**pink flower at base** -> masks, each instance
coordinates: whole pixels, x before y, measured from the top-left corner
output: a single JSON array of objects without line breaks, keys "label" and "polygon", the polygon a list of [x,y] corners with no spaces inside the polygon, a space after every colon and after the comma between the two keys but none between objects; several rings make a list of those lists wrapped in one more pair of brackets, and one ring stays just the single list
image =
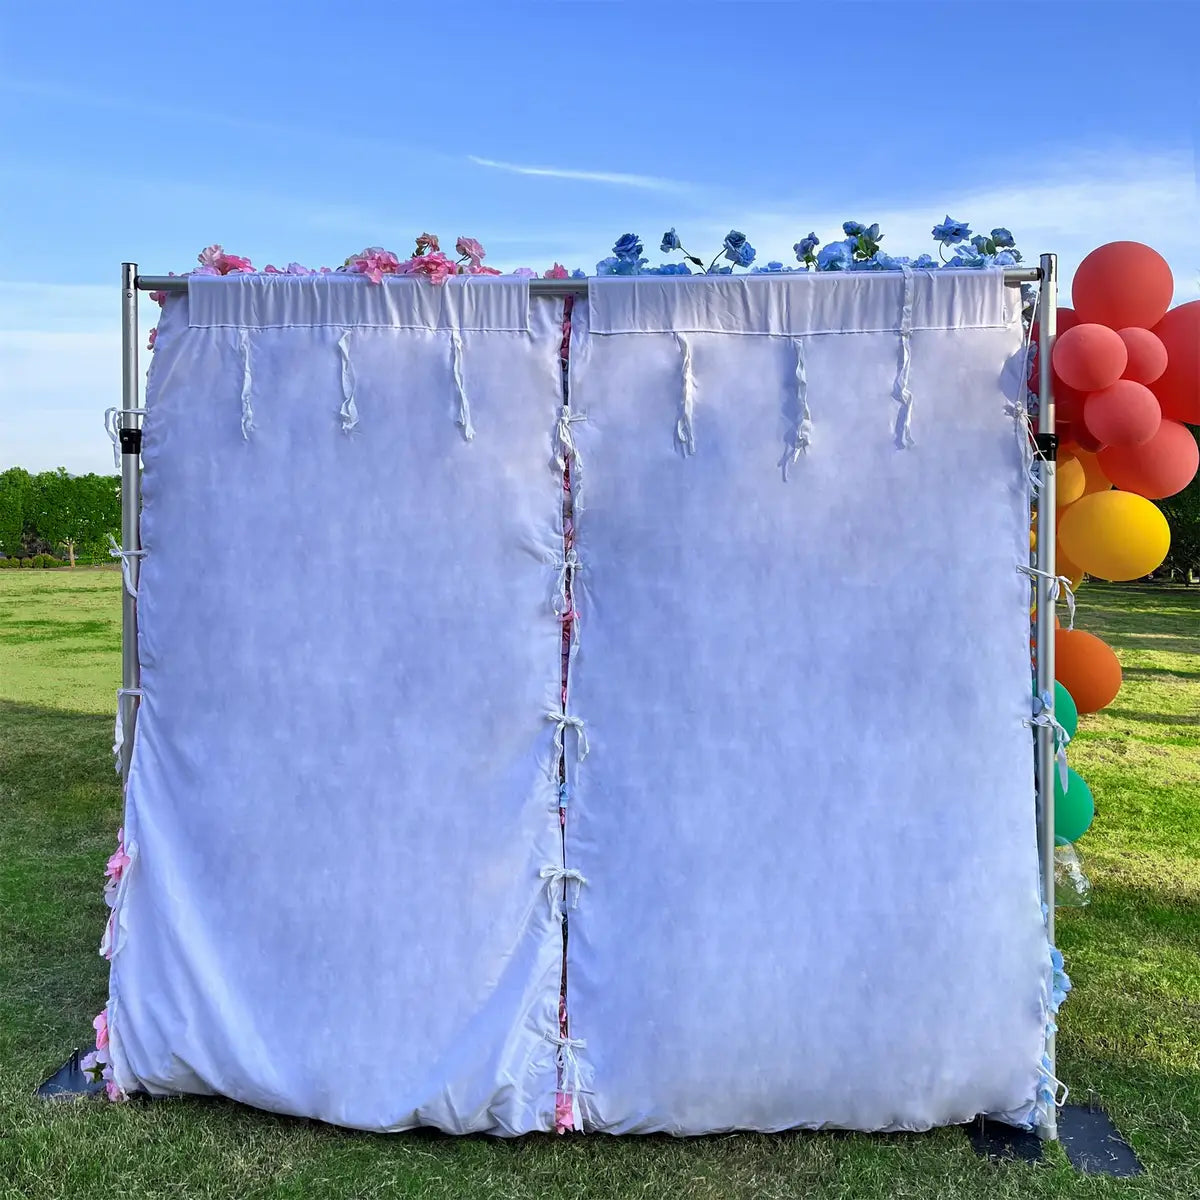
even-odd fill
[{"label": "pink flower at base", "polygon": [[570,1095],[557,1092],[555,1106],[555,1134],[561,1134],[574,1130],[574,1115],[572,1099]]},{"label": "pink flower at base", "polygon": [[102,1067],[106,1065],[101,1059],[98,1051],[93,1050],[84,1055],[80,1061],[81,1071],[95,1077]]},{"label": "pink flower at base", "polygon": [[105,1083],[106,1098],[111,1102],[121,1102],[126,1101],[128,1097],[116,1082],[113,1075],[111,1064],[104,1066],[101,1076]]},{"label": "pink flower at base", "polygon": [[569,273],[566,267],[556,262],[553,266],[544,273],[544,278],[549,279],[564,279],[569,278]]},{"label": "pink flower at base", "polygon": [[480,242],[476,239],[460,236],[456,242],[456,250],[459,255],[468,258],[472,266],[478,267],[486,253]]},{"label": "pink flower at base", "polygon": [[107,1017],[107,1009],[100,1012],[93,1020],[93,1027],[96,1032],[96,1051],[104,1051],[109,1046],[109,1037]]},{"label": "pink flower at base", "polygon": [[123,828],[119,828],[117,836],[117,848],[107,861],[104,875],[114,883],[119,882],[125,870],[130,864],[131,860],[124,848]]},{"label": "pink flower at base", "polygon": [[225,275],[233,273],[253,273],[254,269],[249,259],[247,258],[226,253],[218,243],[203,249],[198,256],[200,267],[194,274]]},{"label": "pink flower at base", "polygon": [[426,254],[428,252],[436,253],[440,251],[440,247],[439,240],[435,234],[423,233],[416,240],[416,249],[415,254],[418,256]]},{"label": "pink flower at base", "polygon": [[401,269],[402,265],[396,254],[379,247],[369,247],[346,260],[345,267],[349,273],[364,274],[373,284],[381,284],[383,274],[403,273]]},{"label": "pink flower at base", "polygon": [[457,274],[457,265],[443,253],[437,251],[416,256],[399,265],[399,272],[408,275],[422,275],[435,285],[444,283],[447,278]]}]

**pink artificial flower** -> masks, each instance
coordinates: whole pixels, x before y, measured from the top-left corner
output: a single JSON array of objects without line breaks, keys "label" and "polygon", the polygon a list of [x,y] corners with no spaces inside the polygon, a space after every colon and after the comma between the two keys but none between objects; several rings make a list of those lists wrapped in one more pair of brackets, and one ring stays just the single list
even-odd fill
[{"label": "pink artificial flower", "polygon": [[239,256],[227,254],[218,243],[203,249],[198,256],[200,267],[194,274],[223,275],[234,273],[253,273],[254,269],[249,259]]},{"label": "pink artificial flower", "polygon": [[[168,293],[161,291],[153,291],[148,294],[150,299],[162,306],[165,302]],[[168,276],[175,277],[176,273],[171,271]]]},{"label": "pink artificial flower", "polygon": [[92,1023],[96,1033],[96,1051],[104,1051],[109,1046],[109,1037],[107,1017],[107,1009],[100,1012],[94,1019]]},{"label": "pink artificial flower", "polygon": [[465,273],[472,275],[497,276],[503,273],[498,269],[480,264],[474,264],[466,266]]},{"label": "pink artificial flower", "polygon": [[118,844],[116,850],[108,860],[104,874],[114,883],[119,882],[125,870],[130,864],[131,860],[124,849],[123,828],[118,830],[117,839]]},{"label": "pink artificial flower", "polygon": [[440,251],[440,246],[438,236],[427,233],[422,233],[416,240],[416,247],[415,254],[418,256],[423,255],[428,252],[436,253]]},{"label": "pink artificial flower", "polygon": [[555,1132],[560,1135],[574,1129],[574,1116],[572,1096],[562,1093],[557,1093],[555,1107]]},{"label": "pink artificial flower", "polygon": [[117,1103],[126,1101],[128,1098],[121,1088],[112,1078],[105,1078],[105,1087],[107,1099],[111,1102]]},{"label": "pink artificial flower", "polygon": [[553,266],[544,273],[544,278],[549,279],[564,279],[569,278],[569,273],[567,268],[561,264],[555,262]]},{"label": "pink artificial flower", "polygon": [[479,266],[486,253],[480,242],[472,238],[460,236],[456,242],[456,250],[458,254],[469,259],[473,266]]},{"label": "pink artificial flower", "polygon": [[299,276],[312,275],[318,273],[313,269],[309,268],[295,262],[290,262],[284,270],[268,264],[264,269],[264,273]]},{"label": "pink artificial flower", "polygon": [[147,347],[148,350],[153,350],[155,345],[157,334],[157,327],[153,327],[149,332]]},{"label": "pink artificial flower", "polygon": [[528,279],[537,278],[537,274],[533,269],[526,267],[520,267],[515,269],[512,273],[515,277]]},{"label": "pink artificial flower", "polygon": [[402,264],[395,254],[380,247],[369,247],[346,260],[345,267],[349,273],[365,274],[372,283],[381,284],[383,274],[406,273],[401,270]]},{"label": "pink artificial flower", "polygon": [[434,285],[440,284],[457,273],[457,265],[443,253],[436,251],[431,253],[415,256],[399,266],[400,273],[410,275],[423,275]]}]

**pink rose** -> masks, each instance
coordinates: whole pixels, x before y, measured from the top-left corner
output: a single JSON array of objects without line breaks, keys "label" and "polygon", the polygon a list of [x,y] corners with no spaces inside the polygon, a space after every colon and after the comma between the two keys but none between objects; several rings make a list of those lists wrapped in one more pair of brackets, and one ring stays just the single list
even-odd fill
[{"label": "pink rose", "polygon": [[555,262],[553,266],[544,273],[544,278],[549,279],[566,279],[570,276],[567,268],[561,264]]},{"label": "pink rose", "polygon": [[106,1096],[110,1102],[122,1102],[127,1100],[127,1096],[113,1079],[105,1078],[105,1085]]},{"label": "pink rose", "polygon": [[474,264],[467,267],[465,273],[472,275],[497,276],[503,273],[499,269],[479,264]]},{"label": "pink rose", "polygon": [[381,284],[383,274],[402,273],[400,260],[395,254],[380,247],[369,247],[346,260],[345,269],[351,273],[365,274],[372,283]]},{"label": "pink rose", "polygon": [[423,255],[428,252],[432,252],[437,253],[440,249],[440,245],[437,236],[427,233],[422,233],[416,240],[416,255]]},{"label": "pink rose", "polygon": [[555,1133],[563,1134],[574,1129],[574,1120],[572,1096],[562,1093],[557,1093],[555,1108]]},{"label": "pink rose", "polygon": [[114,883],[119,882],[124,871],[129,866],[131,861],[124,848],[123,833],[123,828],[118,830],[117,839],[118,843],[116,851],[109,857],[104,874]]},{"label": "pink rose", "polygon": [[96,1051],[104,1051],[109,1046],[109,1037],[107,1017],[107,1009],[100,1012],[94,1019],[92,1023],[96,1033]]},{"label": "pink rose", "polygon": [[457,273],[457,265],[445,255],[439,251],[413,257],[399,266],[400,273],[411,275],[423,275],[434,285],[440,284]]},{"label": "pink rose", "polygon": [[475,266],[479,266],[486,253],[481,244],[475,239],[460,236],[456,243],[456,250],[459,255],[468,259]]},{"label": "pink rose", "polygon": [[512,273],[515,277],[528,279],[537,278],[537,274],[533,269],[526,267],[520,267],[515,269]]},{"label": "pink rose", "polygon": [[154,349],[157,333],[157,327],[153,327],[149,332],[147,347],[149,351]]},{"label": "pink rose", "polygon": [[84,1055],[80,1062],[81,1071],[91,1075],[95,1078],[96,1073],[100,1071],[105,1065],[101,1059],[98,1051],[93,1050]]},{"label": "pink rose", "polygon": [[198,256],[200,267],[194,274],[225,275],[233,273],[254,273],[254,268],[248,258],[227,254],[218,243],[203,249]]}]

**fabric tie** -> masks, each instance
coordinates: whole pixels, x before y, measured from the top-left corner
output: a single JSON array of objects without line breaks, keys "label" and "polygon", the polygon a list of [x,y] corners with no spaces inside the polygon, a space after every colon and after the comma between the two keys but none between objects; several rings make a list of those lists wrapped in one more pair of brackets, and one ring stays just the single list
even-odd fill
[{"label": "fabric tie", "polygon": [[471,419],[470,409],[464,380],[462,359],[463,351],[460,332],[456,330],[451,330],[452,364],[454,380],[459,399],[459,415],[456,422],[463,430],[463,436],[466,441],[474,440],[475,432]]},{"label": "fabric tie", "polygon": [[556,1046],[556,1059],[559,1077],[557,1091],[562,1094],[571,1097],[573,1102],[576,1096],[583,1094],[581,1066],[576,1052],[587,1048],[586,1039],[547,1034],[546,1038]]},{"label": "fabric tie", "polygon": [[1071,738],[1063,726],[1059,723],[1054,715],[1051,694],[1047,692],[1033,698],[1033,717],[1024,722],[1028,728],[1049,727],[1054,731],[1055,756],[1060,783],[1065,791],[1068,781],[1067,770],[1068,766],[1065,748]]},{"label": "fabric tie", "polygon": [[570,901],[570,907],[574,910],[578,905],[581,889],[588,881],[579,870],[557,866],[542,868],[539,874],[547,892],[551,917],[564,915],[557,889],[561,886],[564,890],[564,898],[569,896],[568,884],[575,883],[574,899]]},{"label": "fabric tie", "polygon": [[694,455],[696,451],[694,431],[694,402],[695,384],[693,372],[691,344],[683,334],[675,334],[682,353],[682,393],[681,410],[676,429],[676,438],[687,455]]},{"label": "fabric tie", "polygon": [[120,439],[121,419],[126,416],[145,417],[145,409],[122,409],[113,407],[105,410],[104,419],[105,429],[113,445],[114,461],[115,468],[119,470],[121,466],[122,449]]},{"label": "fabric tie", "polygon": [[[569,727],[577,731],[577,761],[581,762],[585,760],[589,752],[589,745],[583,719],[576,716],[556,711],[547,711],[546,718],[555,723],[556,728],[554,742],[557,758],[561,758],[564,753],[564,744],[565,730]],[[555,763],[555,772],[552,778],[557,778],[557,768]]]},{"label": "fabric tie", "polygon": [[913,320],[913,273],[910,267],[903,265],[903,291],[900,334],[901,342],[901,361],[894,390],[894,397],[901,407],[896,422],[895,442],[898,448],[906,448],[915,444],[911,435],[911,423],[913,399],[910,387],[911,355],[911,340]]},{"label": "fabric tie", "polygon": [[115,720],[113,754],[115,761],[115,770],[118,775],[121,771],[121,756],[125,740],[125,731],[122,699],[127,696],[141,698],[143,693],[141,688],[119,688],[116,693],[118,700]]},{"label": "fabric tie", "polygon": [[812,437],[812,423],[807,397],[807,380],[802,338],[793,338],[792,342],[795,353],[795,390],[796,422],[788,448],[780,462],[784,481],[788,480],[790,467],[798,462],[802,454],[808,453]]},{"label": "fabric tie", "polygon": [[250,353],[250,339],[248,330],[243,329],[239,333],[239,342],[243,363],[243,377],[241,393],[241,429],[244,440],[249,440],[250,434],[255,428],[251,401],[252,381]]},{"label": "fabric tie", "polygon": [[586,414],[574,412],[564,405],[559,408],[556,424],[554,461],[559,471],[565,471],[568,460],[577,469],[582,468],[582,460],[571,429],[572,423],[587,420]]},{"label": "fabric tie", "polygon": [[121,559],[121,568],[125,590],[130,597],[137,599],[138,591],[133,579],[131,560],[137,560],[145,556],[147,552],[143,550],[125,550],[120,547],[111,533],[107,535],[109,546],[110,557]]},{"label": "fabric tie", "polygon": [[349,347],[351,333],[348,329],[337,342],[341,358],[341,377],[343,396],[343,401],[339,411],[343,432],[349,434],[358,424],[358,414],[355,399],[355,377]]},{"label": "fabric tie", "polygon": [[1064,594],[1068,611],[1068,631],[1072,631],[1075,617],[1076,602],[1070,579],[1065,576],[1051,574],[1030,566],[1021,565],[1017,567],[1018,572],[1026,575],[1035,581],[1039,578],[1047,580],[1049,584],[1048,597],[1053,606]]},{"label": "fabric tie", "polygon": [[566,553],[563,558],[555,564],[558,571],[553,603],[553,612],[560,618],[566,616],[572,608],[572,600],[568,593],[568,584],[573,584],[576,572],[582,568],[575,549],[571,548]]}]

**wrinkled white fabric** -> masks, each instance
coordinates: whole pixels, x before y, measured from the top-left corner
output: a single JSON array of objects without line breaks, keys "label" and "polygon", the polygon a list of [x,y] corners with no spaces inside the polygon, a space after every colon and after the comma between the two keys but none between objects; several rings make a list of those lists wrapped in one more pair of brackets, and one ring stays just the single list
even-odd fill
[{"label": "wrinkled white fabric", "polygon": [[[1030,706],[1028,583],[1014,568],[1028,559],[1028,496],[1019,440],[1002,385],[1022,344],[1015,303],[996,274],[918,275],[906,382],[912,393],[911,445],[897,446],[895,385],[904,365],[901,275],[734,281],[720,286],[745,301],[721,308],[705,281],[602,281],[574,311],[571,404],[588,415],[573,431],[588,466],[586,504],[576,515],[580,636],[571,676],[572,710],[587,722],[590,755],[574,763],[565,862],[589,880],[569,918],[568,1007],[588,1088],[579,1096],[587,1128],[622,1133],[834,1126],[865,1130],[919,1129],[991,1113],[1022,1121],[1032,1113],[1043,1047],[1049,955],[1039,902]],[[694,454],[678,444],[682,360],[676,331],[689,334]],[[796,336],[803,337],[811,446],[797,458]]]},{"label": "wrinkled white fabric", "polygon": [[[129,1091],[219,1093],[260,1107],[372,1130],[430,1124],[449,1131],[514,1134],[554,1128],[561,924],[546,902],[545,868],[562,870],[553,728],[544,714],[560,704],[561,628],[550,598],[562,553],[561,478],[551,467],[562,395],[558,363],[562,302],[535,301],[524,333],[459,330],[475,439],[464,441],[448,332],[419,329],[428,305],[452,295],[412,281],[377,290],[367,281],[227,279],[198,282],[205,328],[189,324],[188,296],[166,300],[147,392],[139,620],[142,689],[124,826],[140,857],[122,900],[122,944],[112,963],[110,1022],[116,1080]],[[284,313],[297,296],[320,309],[317,327],[237,328],[255,307]],[[472,292],[480,327],[514,325],[511,287]],[[386,301],[395,328],[355,324],[358,315]]]}]

